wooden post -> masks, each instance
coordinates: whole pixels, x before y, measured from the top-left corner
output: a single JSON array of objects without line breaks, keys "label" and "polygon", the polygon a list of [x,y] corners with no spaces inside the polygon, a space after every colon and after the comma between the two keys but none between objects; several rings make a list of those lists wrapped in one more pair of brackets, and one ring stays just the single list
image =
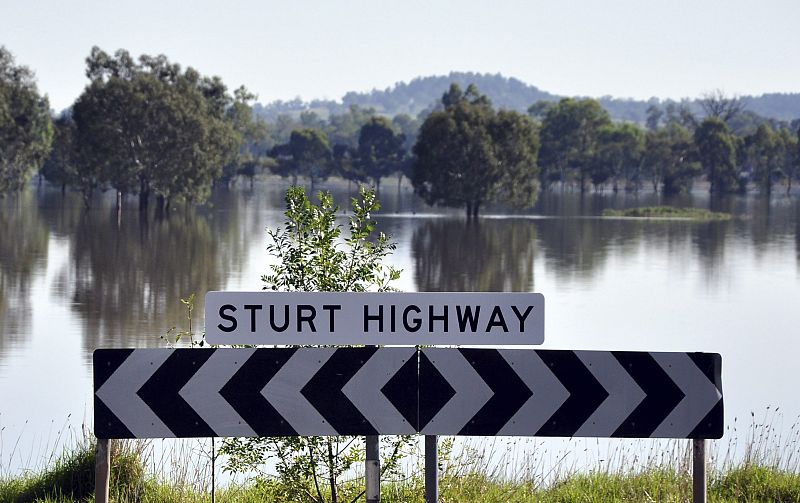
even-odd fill
[{"label": "wooden post", "polygon": [[424,451],[425,459],[425,503],[438,503],[438,464],[437,439],[437,435],[425,435],[425,447]]},{"label": "wooden post", "polygon": [[380,462],[379,451],[380,445],[379,436],[375,435],[367,435],[366,440],[365,480],[365,494],[367,503],[380,503]]},{"label": "wooden post", "polygon": [[693,503],[707,503],[707,498],[706,451],[706,441],[703,439],[693,439]]},{"label": "wooden post", "polygon": [[109,439],[97,439],[96,444],[95,469],[95,503],[108,503],[109,499],[110,461]]}]

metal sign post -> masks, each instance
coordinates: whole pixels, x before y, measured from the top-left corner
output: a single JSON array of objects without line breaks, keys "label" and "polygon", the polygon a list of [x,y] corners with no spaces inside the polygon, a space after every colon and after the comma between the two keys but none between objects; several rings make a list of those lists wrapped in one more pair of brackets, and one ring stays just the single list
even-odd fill
[{"label": "metal sign post", "polygon": [[707,503],[707,477],[706,468],[707,464],[706,455],[706,440],[702,439],[692,439],[693,451],[693,469],[692,473],[693,483],[693,503]]},{"label": "metal sign post", "polygon": [[380,503],[380,440],[378,435],[367,435],[365,439],[366,441],[365,481],[365,494],[367,503]]},{"label": "metal sign post", "polygon": [[438,466],[437,435],[424,435],[424,452],[425,460],[424,464],[425,470],[425,503],[438,503],[439,490],[438,489],[438,478],[439,471]]},{"label": "metal sign post", "polygon": [[110,461],[109,439],[97,438],[95,460],[95,503],[108,503],[109,499]]}]

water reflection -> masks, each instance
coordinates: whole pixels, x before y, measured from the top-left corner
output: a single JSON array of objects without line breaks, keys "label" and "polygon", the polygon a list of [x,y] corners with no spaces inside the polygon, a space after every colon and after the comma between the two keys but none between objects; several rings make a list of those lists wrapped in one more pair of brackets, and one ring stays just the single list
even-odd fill
[{"label": "water reflection", "polygon": [[68,259],[58,271],[52,285],[53,293],[71,306],[82,322],[83,346],[87,354],[98,347],[158,346],[164,343],[158,338],[171,326],[187,327],[186,312],[179,300],[193,293],[198,295],[194,318],[195,328],[202,319],[203,297],[206,291],[223,289],[229,276],[240,273],[247,259],[250,240],[259,234],[253,230],[260,225],[255,218],[239,219],[241,205],[254,204],[243,197],[240,201],[226,201],[223,193],[219,198],[226,208],[212,217],[202,211],[184,208],[167,215],[151,212],[145,215],[126,205],[121,213],[107,207],[90,210],[75,207],[73,201],[44,200],[49,222],[57,235],[62,233],[68,238]]},{"label": "water reflection", "polygon": [[411,245],[415,268],[414,273],[418,291],[533,291],[534,269],[534,258],[536,247],[536,225],[529,219],[504,219],[481,219],[469,222],[462,219],[428,219],[414,230]]},{"label": "water reflection", "polygon": [[4,356],[10,347],[25,343],[30,336],[32,307],[31,290],[34,279],[42,274],[46,268],[48,253],[48,230],[42,221],[33,200],[32,192],[25,192],[0,201],[0,357]]}]

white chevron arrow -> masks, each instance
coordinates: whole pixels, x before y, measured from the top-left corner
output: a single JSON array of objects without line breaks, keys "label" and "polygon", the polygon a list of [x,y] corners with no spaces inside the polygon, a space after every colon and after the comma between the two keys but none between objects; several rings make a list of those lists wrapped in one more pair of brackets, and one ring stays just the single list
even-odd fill
[{"label": "white chevron arrow", "polygon": [[338,435],[338,433],[305,398],[301,393],[301,389],[306,385],[334,353],[337,348],[299,348],[260,392],[286,420],[299,435]]},{"label": "white chevron arrow", "polygon": [[422,351],[435,367],[449,383],[456,393],[437,413],[422,430],[422,434],[436,434],[441,431],[452,432],[459,432],[493,395],[492,391],[458,350],[450,348],[427,348]]},{"label": "white chevron arrow", "polygon": [[178,393],[192,407],[215,432],[224,432],[224,436],[232,436],[251,437],[257,435],[247,423],[219,393],[224,386],[251,356],[255,352],[255,348],[238,348],[234,349],[217,349],[212,355]]},{"label": "white chevron arrow", "polygon": [[569,397],[569,393],[548,367],[534,351],[506,350],[499,350],[500,353],[533,394],[507,423],[499,430],[498,435],[531,435],[539,429],[558,409]]},{"label": "white chevron arrow", "polygon": [[722,396],[715,386],[697,366],[686,353],[652,353],[653,357],[669,376],[681,389],[685,396],[672,411],[650,436],[657,437],[687,438],[692,431],[712,409]]},{"label": "white chevron arrow", "polygon": [[132,352],[108,379],[97,391],[96,395],[127,428],[136,437],[143,438],[174,437],[174,434],[136,393],[158,369],[173,352],[160,349],[137,349]]},{"label": "white chevron arrow", "polygon": [[646,397],[645,393],[616,359],[611,352],[603,351],[575,351],[576,355],[606,390],[610,394],[575,433],[575,436],[586,437],[610,437]]},{"label": "white chevron arrow", "polygon": [[342,390],[345,395],[377,431],[395,434],[411,434],[416,433],[414,425],[408,423],[381,391],[384,386],[400,369],[410,359],[416,357],[416,348],[383,348],[377,351],[373,355],[349,381]]}]

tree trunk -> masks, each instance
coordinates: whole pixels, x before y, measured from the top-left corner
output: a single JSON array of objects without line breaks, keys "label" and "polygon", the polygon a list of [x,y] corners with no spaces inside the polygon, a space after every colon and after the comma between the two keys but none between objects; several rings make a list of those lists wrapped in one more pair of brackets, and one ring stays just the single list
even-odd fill
[{"label": "tree trunk", "polygon": [[471,202],[467,202],[466,205],[466,216],[468,220],[471,218],[472,212],[472,204]]},{"label": "tree trunk", "polygon": [[338,501],[336,482],[334,471],[334,466],[335,462],[333,454],[333,449],[332,445],[333,441],[332,437],[328,437],[327,439],[328,458],[329,482],[331,490],[331,503],[337,503]]},{"label": "tree trunk", "polygon": [[149,201],[150,190],[149,183],[145,177],[140,177],[139,207],[140,211],[146,211],[148,207]]},{"label": "tree trunk", "polygon": [[481,202],[475,202],[472,209],[472,215],[473,219],[477,219],[479,211],[480,203]]}]

